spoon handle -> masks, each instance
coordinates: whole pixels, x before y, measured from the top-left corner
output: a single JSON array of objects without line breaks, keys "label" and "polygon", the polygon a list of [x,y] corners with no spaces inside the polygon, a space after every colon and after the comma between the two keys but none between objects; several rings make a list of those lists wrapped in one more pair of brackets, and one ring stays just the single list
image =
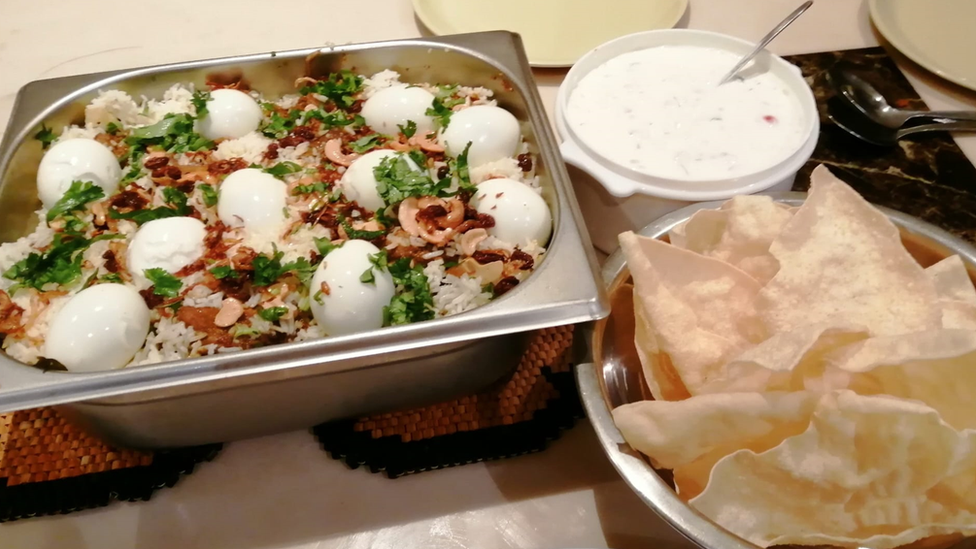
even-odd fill
[{"label": "spoon handle", "polygon": [[813,0],[807,0],[781,22],[761,40],[755,48],[738,62],[722,79],[719,83],[720,86],[726,83],[730,80],[747,64],[786,28],[809,8],[813,5]]},{"label": "spoon handle", "polygon": [[957,122],[926,124],[902,129],[897,132],[897,138],[901,138],[912,134],[938,131],[953,132],[976,132],[976,122],[970,121]]},{"label": "spoon handle", "polygon": [[938,123],[969,122],[976,122],[976,111],[915,111],[908,117],[912,122],[922,120]]}]

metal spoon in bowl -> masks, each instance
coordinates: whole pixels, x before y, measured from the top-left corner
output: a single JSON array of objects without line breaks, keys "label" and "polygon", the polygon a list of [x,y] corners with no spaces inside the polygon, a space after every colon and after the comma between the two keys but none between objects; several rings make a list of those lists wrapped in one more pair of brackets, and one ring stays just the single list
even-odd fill
[{"label": "metal spoon in bowl", "polygon": [[813,0],[808,0],[799,7],[782,21],[760,41],[756,47],[739,61],[722,79],[718,85],[720,86],[728,82],[757,55],[775,38],[809,8],[813,5]]},{"label": "metal spoon in bowl", "polygon": [[976,111],[917,111],[898,109],[890,105],[882,94],[876,90],[873,86],[849,70],[836,66],[829,70],[827,76],[830,84],[844,100],[877,123],[893,130],[902,128],[908,121],[922,121],[938,123],[976,122]]},{"label": "metal spoon in bowl", "polygon": [[927,122],[912,119],[905,127],[891,128],[880,124],[839,96],[836,96],[827,101],[828,117],[839,127],[855,137],[869,143],[880,146],[893,146],[901,138],[917,133],[941,131],[964,132],[976,132],[976,121],[936,122]]}]

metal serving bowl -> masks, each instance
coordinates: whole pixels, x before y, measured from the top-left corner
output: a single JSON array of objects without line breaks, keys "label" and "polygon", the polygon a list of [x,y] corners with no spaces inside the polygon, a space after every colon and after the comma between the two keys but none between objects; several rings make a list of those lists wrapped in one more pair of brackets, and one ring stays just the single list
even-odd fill
[{"label": "metal serving bowl", "polygon": [[135,96],[159,97],[175,82],[203,86],[209,78],[243,78],[268,97],[294,92],[294,81],[301,76],[317,77],[346,68],[368,75],[386,69],[398,70],[406,82],[458,82],[491,88],[500,104],[516,116],[535,159],[543,196],[553,213],[553,234],[545,256],[525,283],[483,307],[458,315],[410,325],[114,371],[91,373],[44,372],[0,354],[0,412],[54,405],[94,433],[115,444],[140,447],[180,446],[241,438],[305,427],[333,419],[415,406],[474,392],[497,380],[516,365],[530,330],[598,319],[608,313],[607,300],[571,188],[518,35],[502,31],[250,55],[38,81],[21,88],[0,151],[0,243],[16,240],[37,224],[36,170],[42,154],[40,143],[30,138],[42,124],[57,128],[84,120],[84,106],[102,89],[121,89]]},{"label": "metal serving bowl", "polygon": [[[645,457],[628,445],[614,423],[610,410],[628,403],[651,399],[634,343],[635,321],[631,278],[622,253],[619,249],[608,258],[601,272],[611,298],[611,313],[609,317],[592,324],[585,330],[589,356],[575,370],[584,407],[602,446],[615,468],[638,496],[664,520],[694,543],[705,548],[738,549],[758,549],[758,547],[732,534],[697,511],[679,498],[667,479],[667,473],[656,471]],[[924,268],[950,255],[959,255],[965,263],[972,279],[976,282],[976,247],[932,225],[905,214],[879,207],[900,230],[903,242],[908,250]],[[670,230],[702,209],[718,208],[723,202],[716,201],[697,204],[676,211],[645,227],[638,234],[654,238],[665,238]],[[775,200],[794,206],[802,205],[806,193],[769,193]],[[976,537],[958,543],[953,549],[976,547]]]}]

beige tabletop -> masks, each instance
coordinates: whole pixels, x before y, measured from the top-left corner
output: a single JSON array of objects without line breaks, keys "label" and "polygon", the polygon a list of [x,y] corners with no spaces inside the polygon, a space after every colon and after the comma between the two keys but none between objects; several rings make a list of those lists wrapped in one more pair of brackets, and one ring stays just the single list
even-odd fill
[{"label": "beige tabletop", "polygon": [[[309,433],[299,432],[230,444],[216,459],[146,503],[113,505],[102,509],[0,525],[0,549],[58,549],[173,548],[242,549],[407,547],[442,548],[576,548],[685,547],[690,546],[640,503],[605,460],[590,428],[584,421],[542,453],[489,464],[479,464],[392,480],[360,470],[352,471],[325,456]],[[0,0],[0,128],[5,125],[18,88],[29,81],[50,77],[219,56],[418,36],[421,32],[408,0],[311,1],[175,0],[153,3],[118,0]],[[779,37],[770,49],[784,55],[877,45],[863,0],[817,0],[813,8]],[[747,39],[760,37],[799,0],[693,0],[681,26],[723,32]],[[975,108],[976,95],[933,78],[904,60],[900,63],[931,108]],[[565,71],[547,69],[536,74],[549,111]],[[976,136],[959,139],[970,158],[976,160]]]}]

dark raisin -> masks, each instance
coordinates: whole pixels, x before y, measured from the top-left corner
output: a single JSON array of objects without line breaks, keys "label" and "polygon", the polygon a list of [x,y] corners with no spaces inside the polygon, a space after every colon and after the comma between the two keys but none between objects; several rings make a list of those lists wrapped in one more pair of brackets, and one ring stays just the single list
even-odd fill
[{"label": "dark raisin", "polygon": [[431,221],[439,217],[447,215],[447,210],[443,206],[434,204],[427,207],[417,213],[416,217],[418,220]]},{"label": "dark raisin", "polygon": [[267,160],[273,160],[278,158],[278,153],[279,145],[275,143],[271,143],[268,147],[266,151],[263,156]]},{"label": "dark raisin", "polygon": [[151,172],[151,177],[155,179],[161,179],[166,177],[167,173],[165,169],[165,167],[161,168],[157,168]]},{"label": "dark raisin", "polygon": [[155,169],[161,168],[169,163],[169,158],[165,156],[158,156],[156,157],[148,158],[144,163],[145,168],[152,170],[157,170]]},{"label": "dark raisin", "polygon": [[112,198],[111,203],[112,206],[118,209],[142,209],[148,204],[147,200],[137,192],[129,190],[125,190]]},{"label": "dark raisin", "polygon": [[498,261],[505,261],[505,255],[499,251],[487,250],[480,250],[473,253],[472,258],[480,264],[486,264]]},{"label": "dark raisin", "polygon": [[534,264],[534,260],[532,256],[521,250],[516,248],[511,257],[512,261],[517,261],[522,263],[520,270],[530,270]]},{"label": "dark raisin", "polygon": [[223,160],[211,163],[208,167],[208,172],[213,175],[224,175],[236,171],[244,169],[248,167],[248,163],[240,158],[232,158],[234,159]]},{"label": "dark raisin", "polygon": [[518,155],[517,159],[519,168],[524,172],[530,172],[533,168],[533,163],[531,154],[526,153]]},{"label": "dark raisin", "polygon": [[495,296],[500,296],[509,291],[520,283],[517,278],[511,277],[506,277],[497,282],[494,286],[494,292]]},{"label": "dark raisin", "polygon": [[165,169],[166,176],[174,180],[179,180],[182,176],[182,172],[179,167],[175,166],[168,166],[162,169]]},{"label": "dark raisin", "polygon": [[164,300],[162,296],[159,296],[154,293],[154,287],[150,287],[150,288],[139,291],[146,304],[149,309],[153,309],[157,307],[162,304]]},{"label": "dark raisin", "polygon": [[105,260],[104,267],[108,272],[113,273],[118,273],[120,269],[120,266],[115,255],[111,250],[107,250],[101,257]]},{"label": "dark raisin", "polygon": [[444,165],[439,168],[437,172],[437,176],[439,180],[447,178],[450,174],[450,169],[448,165]]}]

